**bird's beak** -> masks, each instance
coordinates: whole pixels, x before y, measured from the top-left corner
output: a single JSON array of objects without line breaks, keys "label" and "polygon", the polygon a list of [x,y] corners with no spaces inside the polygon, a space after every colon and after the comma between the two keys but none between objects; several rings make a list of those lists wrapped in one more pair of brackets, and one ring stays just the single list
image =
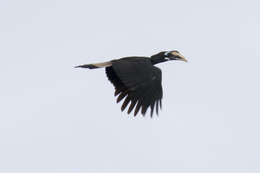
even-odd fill
[{"label": "bird's beak", "polygon": [[179,57],[181,58],[179,60],[186,62],[188,62],[188,61],[185,57],[180,54]]},{"label": "bird's beak", "polygon": [[175,57],[177,57],[179,58],[174,60],[176,60],[185,61],[183,62],[188,62],[186,58],[181,54],[178,52],[174,51],[170,53]]}]

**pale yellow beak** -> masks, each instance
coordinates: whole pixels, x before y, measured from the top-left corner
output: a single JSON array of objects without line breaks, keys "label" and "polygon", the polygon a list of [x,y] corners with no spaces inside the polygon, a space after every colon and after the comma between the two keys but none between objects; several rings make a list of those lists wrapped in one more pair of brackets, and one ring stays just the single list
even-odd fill
[{"label": "pale yellow beak", "polygon": [[189,62],[188,61],[185,57],[181,55],[180,57],[179,55],[180,59],[178,59],[185,62]]},{"label": "pale yellow beak", "polygon": [[170,53],[173,55],[179,57],[179,59],[178,60],[186,62],[188,62],[188,60],[181,54],[178,52],[174,51]]}]

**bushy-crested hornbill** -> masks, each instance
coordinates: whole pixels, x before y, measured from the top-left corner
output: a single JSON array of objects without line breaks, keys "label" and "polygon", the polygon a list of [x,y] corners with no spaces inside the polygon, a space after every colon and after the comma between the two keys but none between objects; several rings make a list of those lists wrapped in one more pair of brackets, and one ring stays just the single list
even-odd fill
[{"label": "bushy-crested hornbill", "polygon": [[158,116],[158,109],[162,107],[161,98],[162,100],[163,92],[161,82],[161,70],[153,65],[172,60],[179,60],[187,62],[187,61],[178,51],[174,50],[175,51],[164,51],[154,55],[150,57],[126,57],[105,62],[99,63],[81,65],[76,67],[86,68],[93,69],[105,67],[107,77],[114,86],[115,88],[115,96],[117,96],[117,103],[124,99],[121,109],[123,111],[127,106],[131,101],[131,103],[128,109],[128,115],[135,107],[134,115],[135,117],[141,108],[141,114],[145,115],[146,111],[150,107],[150,112],[151,118],[153,115],[154,107]]}]

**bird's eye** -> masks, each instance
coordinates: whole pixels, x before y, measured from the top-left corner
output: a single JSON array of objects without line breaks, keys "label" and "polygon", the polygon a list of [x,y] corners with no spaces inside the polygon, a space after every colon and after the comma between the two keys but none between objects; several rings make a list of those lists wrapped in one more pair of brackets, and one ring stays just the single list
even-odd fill
[{"label": "bird's eye", "polygon": [[167,55],[171,52],[169,51],[168,51],[164,53],[165,56],[169,56]]}]

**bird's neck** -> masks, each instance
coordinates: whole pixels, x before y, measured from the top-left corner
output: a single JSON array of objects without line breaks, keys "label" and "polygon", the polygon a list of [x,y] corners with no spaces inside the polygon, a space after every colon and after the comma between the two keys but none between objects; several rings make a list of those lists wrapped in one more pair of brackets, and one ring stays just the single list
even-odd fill
[{"label": "bird's neck", "polygon": [[151,62],[153,65],[156,64],[161,63],[166,61],[164,57],[164,54],[160,53],[156,54],[152,56],[151,57]]}]

